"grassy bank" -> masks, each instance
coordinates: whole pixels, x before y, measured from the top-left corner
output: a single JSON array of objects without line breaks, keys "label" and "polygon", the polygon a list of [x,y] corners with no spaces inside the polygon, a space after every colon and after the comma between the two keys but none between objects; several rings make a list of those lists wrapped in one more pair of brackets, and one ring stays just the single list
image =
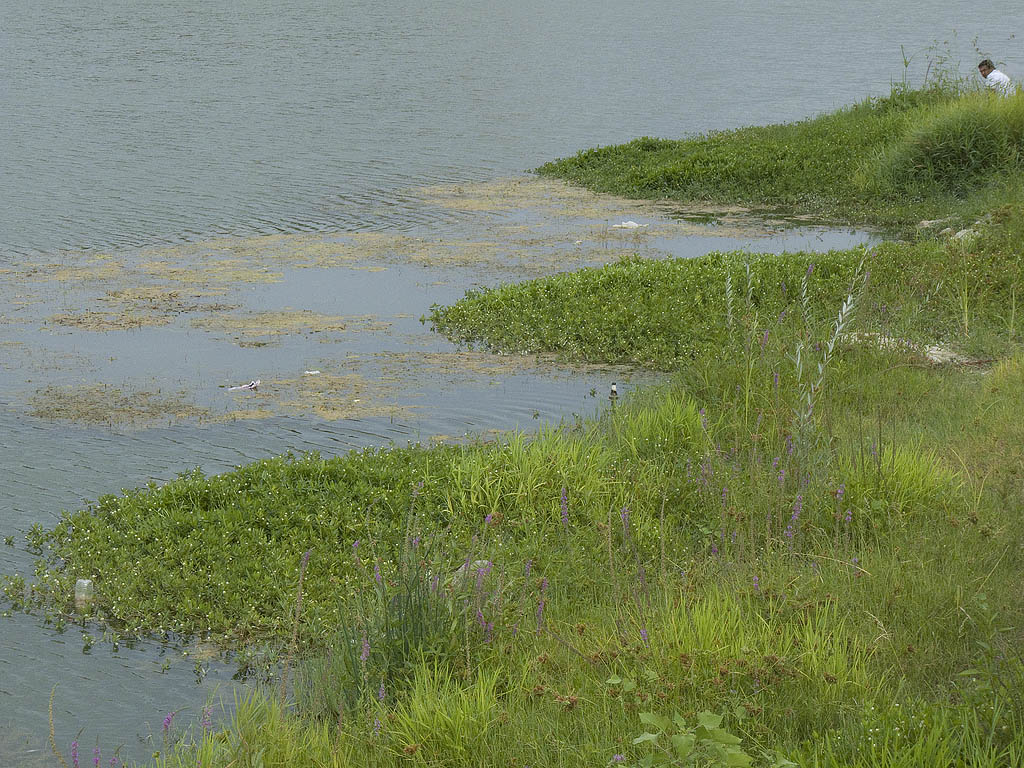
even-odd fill
[{"label": "grassy bank", "polygon": [[752,127],[679,140],[640,138],[626,144],[590,149],[540,167],[538,173],[563,179],[596,191],[634,198],[747,205],[905,229],[924,219],[952,217],[961,221],[972,220],[999,205],[1023,199],[1020,178],[1024,117],[1024,95],[999,100],[986,93],[965,94],[938,87],[919,91],[899,91],[886,98],[872,99],[839,111],[792,124]]},{"label": "grassy bank", "polygon": [[[948,116],[1017,107],[937,92],[903,93],[798,126],[749,130],[685,144],[640,140],[621,157],[613,151],[580,154],[576,165],[602,178],[628,175],[629,152],[645,152],[644,178],[685,179],[704,157],[716,169],[745,145],[756,158],[704,187],[706,198],[753,202],[751,180],[762,179],[759,201],[868,215],[893,195],[910,201],[895,219],[925,210],[960,216],[988,194],[1005,196],[965,237],[885,244],[874,250],[756,257],[732,253],[685,261],[632,261],[478,293],[432,312],[434,326],[454,338],[504,351],[545,351],[583,360],[632,363],[671,372],[665,383],[614,405],[592,421],[473,445],[396,448],[336,456],[281,457],[213,478],[191,473],[167,485],[105,498],[28,537],[40,559],[34,580],[7,579],[7,599],[60,625],[71,620],[74,579],[94,578],[98,596],[87,612],[113,633],[195,637],[237,651],[243,668],[266,682],[222,722],[167,723],[156,766],[429,765],[1000,766],[1024,760],[1022,468],[1024,464],[1024,362],[1016,303],[1023,283],[1024,211],[1008,192],[1016,182],[1013,161],[979,165],[968,184],[938,192],[919,164],[894,150],[911,135],[935,135]],[[929,362],[933,344],[963,356],[958,364]],[[654,182],[615,192],[661,196]],[[817,178],[812,197],[794,192]]]}]

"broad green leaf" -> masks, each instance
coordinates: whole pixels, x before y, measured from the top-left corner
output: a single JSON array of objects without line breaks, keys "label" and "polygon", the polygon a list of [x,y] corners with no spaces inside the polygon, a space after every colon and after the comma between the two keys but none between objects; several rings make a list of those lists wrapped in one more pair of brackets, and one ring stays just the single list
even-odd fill
[{"label": "broad green leaf", "polygon": [[633,740],[632,744],[639,744],[648,742],[652,743],[656,743],[660,735],[648,732],[645,732]]},{"label": "broad green leaf", "polygon": [[737,745],[741,743],[741,738],[737,737],[726,730],[721,728],[714,728],[709,730],[709,735],[711,739],[720,744],[729,745]]},{"label": "broad green leaf", "polygon": [[671,737],[671,741],[677,757],[680,761],[684,761],[691,755],[696,741],[694,735],[689,733],[683,734],[676,734]]},{"label": "broad green leaf", "polygon": [[646,679],[650,681],[654,681],[658,679],[658,674],[654,671],[650,669],[645,671],[645,675]]},{"label": "broad green leaf", "polygon": [[673,721],[678,729],[681,731],[687,730],[688,728],[685,720],[679,713],[675,713],[673,717]]},{"label": "broad green leaf", "polygon": [[702,711],[697,716],[697,720],[699,724],[710,731],[719,728],[723,720],[722,716],[708,711]]},{"label": "broad green leaf", "polygon": [[638,717],[642,723],[649,725],[661,731],[666,731],[670,728],[671,723],[667,717],[651,712],[641,712]]},{"label": "broad green leaf", "polygon": [[625,679],[622,683],[622,691],[626,693],[630,692],[636,689],[636,683],[629,679]]},{"label": "broad green leaf", "polygon": [[726,753],[724,763],[728,766],[740,768],[746,768],[752,765],[753,761],[752,757],[741,750],[737,749],[731,749]]},{"label": "broad green leaf", "polygon": [[606,679],[606,684],[613,685],[618,685],[622,683],[622,678],[617,675],[614,675],[607,680]]}]

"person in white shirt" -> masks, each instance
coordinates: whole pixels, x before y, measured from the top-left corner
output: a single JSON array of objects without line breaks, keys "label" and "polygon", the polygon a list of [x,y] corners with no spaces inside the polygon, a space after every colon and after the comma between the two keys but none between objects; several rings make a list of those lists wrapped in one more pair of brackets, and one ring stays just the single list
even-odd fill
[{"label": "person in white shirt", "polygon": [[1002,96],[1009,96],[1013,90],[1012,82],[1008,76],[996,68],[990,59],[986,59],[979,63],[978,68],[980,74],[984,80],[986,88],[990,89],[998,93]]}]

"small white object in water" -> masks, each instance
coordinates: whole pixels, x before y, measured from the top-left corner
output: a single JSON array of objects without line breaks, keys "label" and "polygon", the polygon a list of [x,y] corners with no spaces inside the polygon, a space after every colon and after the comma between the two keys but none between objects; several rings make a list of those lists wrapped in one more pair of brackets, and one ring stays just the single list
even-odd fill
[{"label": "small white object in water", "polygon": [[614,401],[618,398],[617,386],[615,382],[612,382],[610,392],[609,399]]},{"label": "small white object in water", "polygon": [[305,370],[303,375],[311,376],[316,375],[318,375],[322,372],[318,370]]},{"label": "small white object in water", "polygon": [[78,579],[75,586],[74,599],[76,608],[81,609],[86,607],[93,599],[93,582],[89,579]]},{"label": "small white object in water", "polygon": [[612,225],[612,229],[632,229],[649,226],[646,224],[640,224],[636,222],[631,220],[627,220],[619,224]]},{"label": "small white object in water", "polygon": [[257,379],[249,382],[248,384],[235,386],[230,387],[228,391],[257,391],[261,383],[261,380]]},{"label": "small white object in water", "polygon": [[578,246],[581,245],[583,241],[581,240],[576,240],[573,244]]}]

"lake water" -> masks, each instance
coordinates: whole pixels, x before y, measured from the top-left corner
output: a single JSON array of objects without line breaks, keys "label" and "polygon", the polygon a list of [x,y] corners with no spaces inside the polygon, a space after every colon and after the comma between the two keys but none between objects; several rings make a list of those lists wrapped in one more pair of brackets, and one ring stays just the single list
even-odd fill
[{"label": "lake water", "polygon": [[[5,0],[0,22],[0,407],[0,534],[17,536],[17,547],[0,547],[0,573],[31,568],[20,534],[102,494],[170,478],[197,465],[212,473],[289,449],[335,454],[357,446],[460,437],[593,414],[613,378],[625,390],[646,380],[625,370],[568,369],[542,361],[461,355],[418,321],[432,304],[455,301],[467,289],[608,261],[635,251],[655,258],[737,248],[757,251],[851,246],[868,234],[722,218],[701,228],[653,207],[591,199],[522,177],[529,169],[579,149],[649,135],[671,137],[756,123],[796,120],[887,91],[904,73],[900,45],[912,60],[905,75],[918,84],[938,47],[971,74],[982,49],[1014,77],[1024,76],[1017,4],[926,1],[834,3],[524,2],[245,2],[223,5],[185,0],[151,2]],[[57,741],[65,747],[82,728],[81,744],[123,745],[121,756],[143,757],[159,746],[160,722],[169,710],[193,718],[215,690],[230,696],[232,667],[192,656],[151,643],[116,651],[100,642],[83,654],[82,627],[56,633],[31,616],[0,617],[0,765],[46,765],[47,698],[54,683]],[[226,387],[255,378],[263,383],[257,393],[231,393]],[[611,228],[628,218],[646,226],[631,231]]]}]

